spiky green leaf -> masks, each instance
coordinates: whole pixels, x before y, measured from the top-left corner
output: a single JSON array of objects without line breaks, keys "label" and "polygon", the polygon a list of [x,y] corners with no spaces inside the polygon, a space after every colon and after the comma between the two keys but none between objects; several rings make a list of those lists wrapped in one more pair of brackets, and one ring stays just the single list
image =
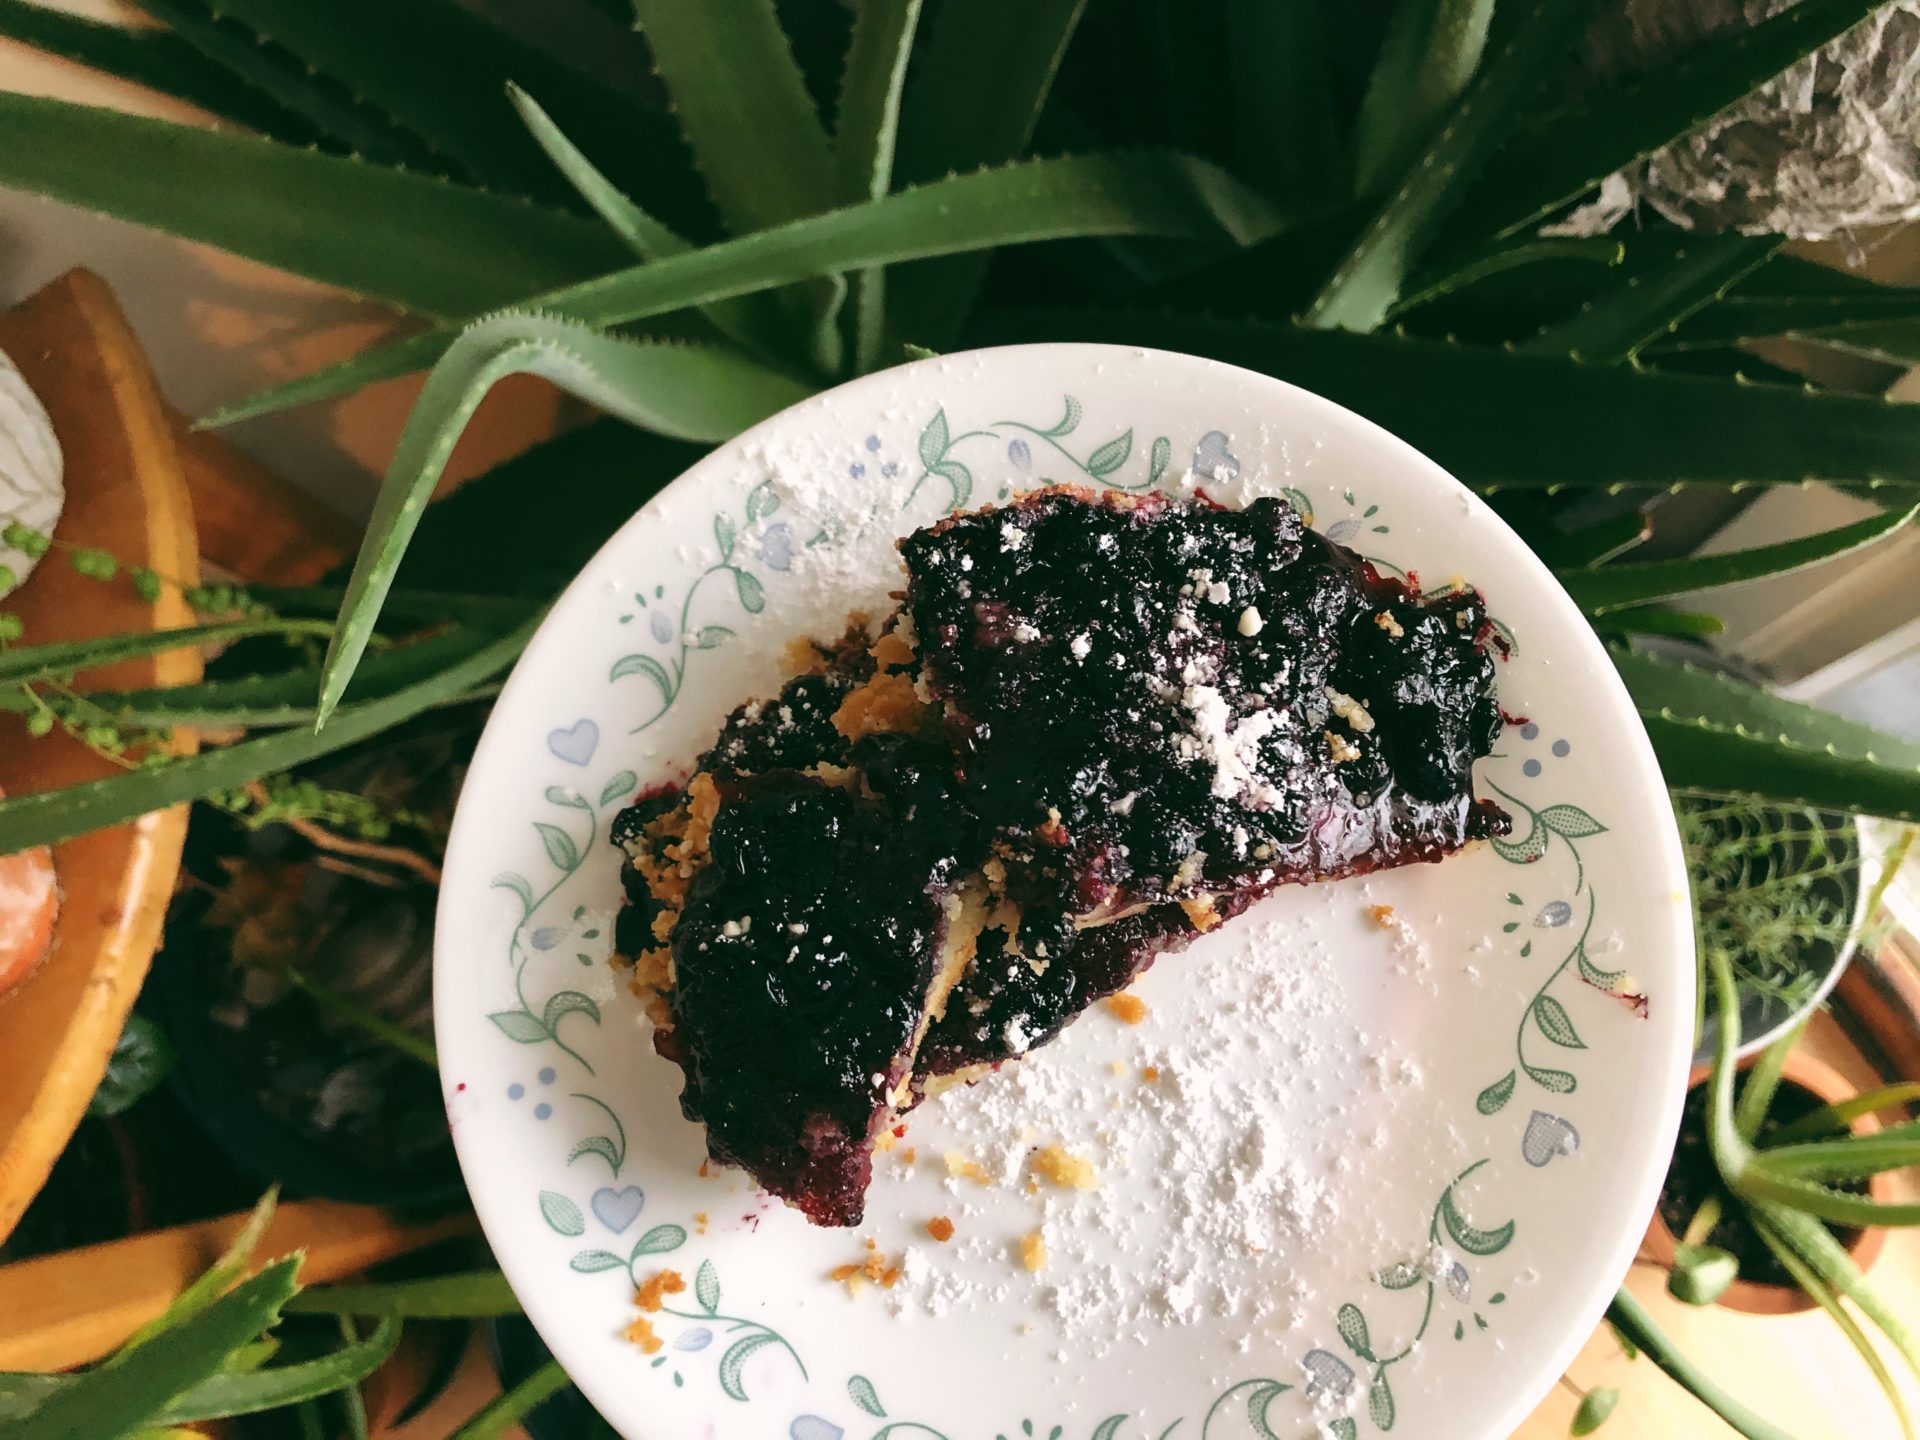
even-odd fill
[{"label": "spiky green leaf", "polygon": [[1361,195],[1374,193],[1400,176],[1407,163],[1462,94],[1480,64],[1494,7],[1492,0],[1405,0],[1394,7],[1354,128],[1354,186]]},{"label": "spiky green leaf", "polygon": [[1534,353],[1567,353],[1596,364],[1610,364],[1632,357],[1648,345],[1671,334],[1686,319],[1711,304],[1746,275],[1765,262],[1783,242],[1778,236],[1752,237],[1737,235],[1703,237],[1675,252],[1667,265],[1650,274],[1631,277],[1625,284],[1609,290],[1564,321],[1549,327],[1521,348]]},{"label": "spiky green leaf", "polygon": [[[842,204],[878,199],[891,189],[905,74],[921,12],[921,0],[874,0],[861,8],[855,20],[842,79],[836,129],[837,199]],[[878,267],[857,272],[853,279],[855,369],[863,374],[877,364],[884,337],[885,273]]]},{"label": "spiky green leaf", "polygon": [[491,1401],[449,1436],[449,1440],[498,1440],[517,1424],[520,1419],[569,1385],[569,1378],[558,1362],[550,1360],[512,1388]]},{"label": "spiky green leaf", "polygon": [[1240,171],[1272,193],[1313,197],[1328,195],[1340,184],[1341,148],[1336,125],[1337,109],[1329,89],[1329,60],[1322,8],[1319,4],[1275,4],[1268,0],[1227,0],[1226,8],[1235,136],[1239,151]]},{"label": "spiky green leaf", "polygon": [[244,1373],[224,1373],[211,1376],[176,1396],[155,1419],[154,1424],[179,1426],[278,1409],[356,1386],[390,1359],[399,1342],[401,1327],[397,1318],[385,1318],[365,1340],[348,1343],[319,1357]]},{"label": "spiky green leaf", "polygon": [[299,1292],[285,1307],[288,1313],[311,1313],[408,1319],[476,1318],[517,1314],[521,1309],[503,1275],[495,1269],[390,1283],[319,1287]]}]

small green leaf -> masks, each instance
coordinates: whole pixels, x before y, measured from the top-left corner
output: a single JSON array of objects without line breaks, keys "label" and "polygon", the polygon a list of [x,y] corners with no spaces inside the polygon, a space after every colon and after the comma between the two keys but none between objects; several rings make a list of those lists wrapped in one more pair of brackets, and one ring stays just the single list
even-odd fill
[{"label": "small green leaf", "polygon": [[722,562],[730,561],[735,547],[736,531],[733,521],[727,514],[721,512],[715,514],[713,521],[713,529]]},{"label": "small green leaf", "polygon": [[489,1013],[488,1017],[509,1039],[522,1044],[535,1044],[551,1038],[548,1031],[537,1017],[526,1011],[514,1010]]},{"label": "small green leaf", "polygon": [[924,466],[930,470],[942,461],[950,443],[950,434],[948,422],[943,407],[938,409],[921,431],[918,441],[918,451]]},{"label": "small green leaf", "polygon": [[669,1253],[682,1247],[688,1238],[685,1229],[675,1224],[663,1224],[649,1229],[636,1243],[633,1252],[633,1259],[646,1255]]},{"label": "small green leaf", "polygon": [[580,856],[576,843],[564,829],[546,822],[534,822],[534,827],[540,836],[550,862],[560,870],[570,872],[579,866]]},{"label": "small green leaf", "polygon": [[1559,835],[1571,839],[1576,839],[1606,832],[1606,828],[1589,813],[1577,805],[1562,803],[1549,806],[1539,813],[1539,822]]},{"label": "small green leaf", "polygon": [[1347,1303],[1340,1306],[1336,1319],[1336,1328],[1342,1340],[1357,1357],[1364,1361],[1371,1361],[1375,1358],[1371,1352],[1368,1327],[1363,1313],[1353,1304]]},{"label": "small green leaf", "polygon": [[583,1215],[579,1208],[572,1200],[557,1192],[544,1190],[539,1193],[539,1206],[543,1217],[551,1229],[564,1236],[577,1237],[584,1233],[585,1225]]},{"label": "small green leaf", "polygon": [[594,1273],[611,1269],[624,1269],[626,1264],[619,1256],[603,1249],[591,1249],[575,1254],[569,1262],[570,1268],[579,1273]]},{"label": "small green leaf", "polygon": [[1383,1431],[1391,1431],[1396,1417],[1395,1405],[1386,1370],[1381,1368],[1375,1375],[1368,1391],[1368,1407],[1369,1415],[1376,1427]]},{"label": "small green leaf", "polygon": [[1280,1440],[1268,1419],[1268,1410],[1273,1400],[1292,1389],[1288,1384],[1270,1381],[1254,1386],[1249,1392],[1247,1398],[1247,1412],[1249,1424],[1259,1440]]},{"label": "small green leaf", "polygon": [[1537,822],[1530,822],[1530,827],[1526,835],[1518,841],[1497,837],[1491,842],[1497,854],[1509,863],[1522,864],[1534,863],[1544,856],[1548,847],[1550,830],[1545,825]]},{"label": "small green leaf", "polygon": [[703,651],[717,648],[734,635],[734,631],[725,626],[711,625],[700,628],[692,637],[691,648]]},{"label": "small green leaf", "polygon": [[758,614],[764,610],[766,602],[764,586],[758,578],[746,570],[735,568],[733,572],[737,596],[742,607],[748,614]]},{"label": "small green leaf", "polygon": [[710,1259],[702,1262],[696,1273],[695,1284],[695,1297],[701,1308],[709,1316],[717,1315],[721,1296],[721,1289],[717,1272]]},{"label": "small green leaf", "polygon": [[782,501],[771,480],[760,482],[748,495],[745,514],[750,525],[781,509]]},{"label": "small green leaf", "polygon": [[1087,471],[1096,478],[1104,478],[1125,464],[1131,455],[1133,431],[1129,429],[1123,434],[1099,446],[1089,457],[1086,463]]},{"label": "small green leaf", "polygon": [[1110,1416],[1100,1422],[1088,1440],[1118,1440],[1120,1429],[1130,1417],[1124,1413]]},{"label": "small green leaf", "polygon": [[653,681],[661,693],[663,700],[670,701],[674,698],[676,687],[672,678],[663,665],[653,657],[641,654],[632,654],[623,657],[614,664],[610,671],[609,680],[616,680],[633,675],[641,675]]},{"label": "small green leaf", "polygon": [[1552,1093],[1561,1094],[1573,1093],[1578,1087],[1577,1077],[1566,1071],[1529,1065],[1525,1067],[1528,1077],[1535,1083]]},{"label": "small green leaf", "polygon": [[1053,438],[1065,437],[1076,429],[1082,417],[1083,407],[1075,396],[1065,395],[1062,418],[1051,427],[1038,433]]},{"label": "small green leaf", "polygon": [[165,1035],[153,1021],[139,1012],[131,1012],[108,1059],[106,1071],[88,1106],[88,1115],[109,1117],[124,1113],[164,1080],[174,1066],[175,1054]]},{"label": "small green leaf", "polygon": [[544,1018],[547,1031],[551,1034],[557,1034],[559,1021],[571,1014],[584,1014],[597,1025],[601,1018],[599,1006],[591,997],[576,991],[560,991],[551,996],[544,1007]]},{"label": "small green leaf", "polygon": [[1580,1038],[1564,1006],[1552,996],[1544,993],[1537,997],[1533,1007],[1533,1016],[1542,1033],[1552,1042],[1565,1048],[1586,1049],[1585,1044]]},{"label": "small green leaf", "polygon": [[1599,1429],[1611,1415],[1618,1404],[1619,1392],[1615,1387],[1595,1387],[1583,1396],[1571,1424],[1569,1433],[1576,1437],[1587,1436]]},{"label": "small green leaf", "polygon": [[1151,450],[1147,487],[1151,488],[1157,484],[1168,468],[1171,452],[1171,445],[1167,436],[1158,436],[1154,441]]},{"label": "small green leaf", "polygon": [[1327,1430],[1338,1440],[1357,1440],[1357,1424],[1351,1417],[1340,1417],[1328,1423]]},{"label": "small green leaf", "polygon": [[1421,1266],[1410,1261],[1401,1261],[1388,1267],[1377,1274],[1375,1280],[1384,1288],[1394,1292],[1413,1288],[1426,1277]]},{"label": "small green leaf", "polygon": [[884,1418],[886,1413],[879,1399],[873,1382],[863,1375],[855,1375],[850,1378],[847,1387],[849,1396],[857,1407],[867,1414],[879,1418]]},{"label": "small green leaf", "polygon": [[1739,1265],[1736,1257],[1723,1249],[1707,1245],[1691,1245],[1682,1243],[1675,1246],[1675,1260],[1668,1278],[1667,1289],[1676,1298],[1690,1305],[1703,1306],[1715,1303],[1738,1277]]},{"label": "small green leaf", "polygon": [[1475,1102],[1478,1113],[1489,1116],[1498,1113],[1512,1098],[1517,1082],[1517,1073],[1510,1069],[1503,1077],[1481,1091]]},{"label": "small green leaf", "polygon": [[603,1135],[594,1135],[577,1142],[568,1155],[568,1165],[588,1154],[596,1155],[603,1159],[614,1173],[618,1173],[620,1162],[619,1152],[613,1138]]},{"label": "small green leaf", "polygon": [[748,1400],[742,1381],[742,1371],[748,1359],[761,1349],[777,1341],[771,1333],[760,1331],[748,1335],[732,1344],[722,1357],[716,1374],[722,1391],[735,1401],[744,1402]]},{"label": "small green leaf", "polygon": [[1503,1251],[1513,1238],[1516,1230],[1515,1222],[1511,1221],[1493,1230],[1482,1230],[1475,1227],[1463,1216],[1454,1198],[1453,1191],[1450,1187],[1442,1196],[1441,1213],[1446,1230],[1463,1249],[1476,1256],[1487,1256]]},{"label": "small green leaf", "polygon": [[940,476],[948,482],[950,489],[948,510],[961,510],[967,505],[971,497],[973,482],[971,471],[958,461],[947,460],[930,467],[930,473]]},{"label": "small green leaf", "polygon": [[600,796],[600,803],[603,807],[620,800],[625,800],[635,792],[638,784],[638,776],[630,770],[623,770],[610,777],[603,785]]}]

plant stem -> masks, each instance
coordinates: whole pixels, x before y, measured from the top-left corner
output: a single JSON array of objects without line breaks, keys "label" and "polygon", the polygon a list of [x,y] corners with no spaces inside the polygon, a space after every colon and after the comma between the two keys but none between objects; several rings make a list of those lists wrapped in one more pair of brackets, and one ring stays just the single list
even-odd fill
[{"label": "plant stem", "polygon": [[502,1435],[522,1417],[568,1385],[570,1380],[557,1361],[550,1361],[476,1413],[449,1440],[491,1440]]},{"label": "plant stem", "polygon": [[1639,1301],[1623,1288],[1609,1307],[1608,1317],[1612,1324],[1667,1375],[1748,1440],[1795,1440],[1792,1435],[1752,1412],[1698,1369],[1656,1325]]},{"label": "plant stem", "polygon": [[1710,1194],[1703,1201],[1687,1225],[1681,1239],[1681,1243],[1690,1246],[1702,1245],[1720,1222],[1724,1212],[1723,1199],[1717,1194]]},{"label": "plant stem", "polygon": [[288,966],[284,972],[291,983],[311,996],[325,1009],[347,1022],[382,1040],[404,1055],[430,1068],[437,1068],[437,1053],[431,1044],[368,1010],[328,987],[309,978],[296,967]]}]

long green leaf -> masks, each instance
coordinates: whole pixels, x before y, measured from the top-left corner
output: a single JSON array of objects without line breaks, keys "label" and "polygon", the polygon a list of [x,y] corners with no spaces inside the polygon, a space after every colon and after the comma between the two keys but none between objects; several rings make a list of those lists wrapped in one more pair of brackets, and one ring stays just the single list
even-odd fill
[{"label": "long green leaf", "polygon": [[1783,1078],[1787,1060],[1799,1042],[1805,1026],[1804,1020],[1792,1026],[1763,1050],[1747,1072],[1735,1109],[1735,1121],[1741,1135],[1750,1145],[1754,1143]]},{"label": "long green leaf", "polygon": [[[1383,334],[1357,335],[1286,325],[1145,313],[1036,310],[986,316],[968,337],[980,343],[1046,339],[1145,345],[1207,356],[1283,378],[1355,410],[1422,450],[1469,484],[1485,490],[1531,487],[1604,488],[1714,484],[1796,483],[1811,478],[1920,485],[1920,408],[1862,396],[1610,366]],[[1572,435],[1604,437],[1606,443],[1568,444]],[[1498,396],[1498,424],[1490,420],[1493,396]]]},{"label": "long green leaf", "polygon": [[[1174,153],[1139,153],[1026,161],[945,180],[538,296],[527,305],[598,326],[610,326],[840,271],[968,250],[1087,235],[1244,236],[1262,233],[1279,222],[1270,205],[1214,166]],[[444,352],[458,331],[445,328],[417,338],[391,344],[244,400],[207,418],[203,424],[220,425],[342,394],[379,380],[428,367]]]},{"label": "long green leaf", "polygon": [[0,182],[204,243],[424,314],[465,316],[620,264],[623,249],[598,223],[493,194],[243,135],[214,132],[55,100],[0,92]]},{"label": "long green leaf", "polygon": [[542,1403],[568,1386],[569,1379],[557,1361],[550,1360],[474,1415],[448,1440],[497,1440],[522,1417]]},{"label": "long green leaf", "polygon": [[[837,199],[843,204],[880,199],[891,189],[904,80],[921,12],[921,0],[869,0],[856,16],[842,80],[836,127]],[[853,279],[855,369],[862,374],[876,367],[884,336],[885,272],[877,267],[857,272]]]},{"label": "long green leaf", "polygon": [[[1088,0],[969,0],[941,6],[915,61],[913,81],[903,98],[896,171],[906,184],[932,183],[944,176],[1010,162],[1025,154],[1066,50]],[[971,308],[987,260],[982,256],[914,266],[891,279],[892,330],[901,338],[939,348],[956,332]],[[982,84],[982,64],[991,66],[992,83]],[[982,247],[951,247],[953,253]]]},{"label": "long green leaf", "polygon": [[342,697],[370,637],[406,547],[466,423],[492,387],[511,374],[535,373],[628,422],[678,438],[716,441],[730,436],[810,395],[812,389],[735,352],[629,341],[547,315],[510,313],[474,324],[449,348],[428,379],[400,437],[368,526],[326,660],[317,723],[323,726]]},{"label": "long green leaf", "polygon": [[1812,1180],[1785,1174],[1757,1161],[1749,1166],[1740,1179],[1738,1193],[1747,1200],[1770,1202],[1837,1225],[1864,1228],[1879,1226],[1920,1226],[1920,1203],[1877,1201]]},{"label": "long green leaf", "polygon": [[1872,323],[1862,323],[1824,329],[1813,329],[1790,332],[1788,338],[1795,338],[1895,365],[1908,366],[1920,365],[1920,320],[1903,320]]},{"label": "long green leaf", "polygon": [[1760,1217],[1835,1291],[1851,1300],[1891,1341],[1916,1374],[1920,1374],[1920,1340],[1901,1315],[1888,1306],[1835,1237],[1816,1220],[1781,1205],[1765,1205],[1759,1208]]},{"label": "long green leaf", "polygon": [[152,1423],[175,1397],[214,1375],[233,1351],[254,1340],[277,1321],[282,1306],[296,1287],[297,1258],[290,1258],[272,1265],[189,1319],[130,1348],[48,1396],[26,1419],[13,1423],[8,1440],[76,1440],[120,1435]]},{"label": "long green leaf", "polygon": [[199,0],[136,0],[142,9],[206,58],[287,111],[297,115],[358,158],[382,165],[404,165],[456,179],[472,178],[447,164],[412,136],[396,129],[386,118],[359,103],[338,86],[307,69],[222,12],[218,13]]},{"label": "long green leaf", "polygon": [[322,137],[306,120],[278,105],[209,60],[180,37],[162,29],[99,22],[72,15],[36,0],[0,0],[0,35],[111,76],[158,91],[289,144],[313,144]]},{"label": "long green leaf", "polygon": [[176,1397],[154,1420],[159,1425],[182,1425],[276,1409],[342,1390],[359,1383],[393,1356],[402,1332],[398,1320],[387,1318],[365,1340],[351,1343],[318,1358],[244,1373],[214,1374]]},{"label": "long green leaf", "polygon": [[1461,255],[1445,264],[1415,276],[1386,316],[1390,321],[1420,306],[1465,290],[1483,280],[1552,261],[1567,260],[1612,268],[1626,260],[1627,248],[1619,238],[1608,236],[1527,236],[1500,238],[1476,252]]},{"label": "long green leaf", "polygon": [[1873,1175],[1920,1165],[1920,1140],[1911,1135],[1893,1137],[1873,1134],[1766,1148],[1753,1162],[1766,1172],[1786,1177],[1824,1181],[1865,1179]]},{"label": "long green leaf", "polygon": [[[1697,315],[1659,345],[1662,350],[1724,347],[1743,341],[1779,336],[1820,338],[1843,344],[1861,336],[1910,332],[1920,320],[1920,287],[1888,287],[1831,271],[1850,284],[1847,288],[1799,293],[1748,292],[1744,286]],[[1773,269],[1778,258],[1756,273],[1755,279]]]},{"label": "long green leaf", "polygon": [[277,1211],[280,1187],[276,1183],[263,1194],[224,1250],[211,1266],[183,1289],[159,1316],[137,1329],[126,1343],[128,1347],[135,1346],[203,1311],[245,1274]]},{"label": "long green leaf", "polygon": [[69,676],[113,663],[186,649],[223,644],[251,637],[270,636],[326,636],[333,628],[327,622],[274,617],[260,620],[244,620],[104,636],[75,641],[16,647],[0,651],[0,683],[22,684]]},{"label": "long green leaf", "polygon": [[[693,248],[684,238],[640,207],[621,191],[559,127],[544,108],[516,84],[508,84],[509,99],[536,142],[559,171],[593,209],[636,254],[648,262],[686,253]],[[750,295],[697,307],[716,329],[764,358],[775,354],[784,336],[784,320],[771,295]]]},{"label": "long green leaf", "polygon": [[1778,1127],[1768,1135],[1768,1146],[1782,1146],[1821,1135],[1829,1131],[1846,1127],[1857,1117],[1896,1107],[1904,1108],[1920,1101],[1920,1082],[1903,1082],[1877,1088],[1846,1100],[1822,1106],[1793,1122]]},{"label": "long green leaf", "polygon": [[1235,135],[1241,171],[1272,194],[1306,198],[1329,197],[1341,186],[1341,145],[1336,124],[1336,107],[1328,85],[1329,68],[1322,6],[1317,3],[1274,3],[1270,0],[1226,0]]},{"label": "long green leaf", "polygon": [[1906,820],[1920,819],[1920,772],[1846,757],[1724,728],[1700,719],[1686,720],[1642,710],[1642,718],[1669,786],[1751,796]]},{"label": "long green leaf", "polygon": [[1674,560],[1615,565],[1558,576],[1576,602],[1591,613],[1603,613],[1644,602],[1781,575],[1843,556],[1892,534],[1920,516],[1920,505],[1903,511],[1892,511],[1807,537],[1743,550]]},{"label": "long green leaf", "polygon": [[1639,1301],[1624,1288],[1617,1293],[1606,1314],[1613,1326],[1653,1363],[1747,1440],[1794,1440],[1791,1435],[1755,1413],[1702,1372],[1689,1357],[1662,1332]]},{"label": "long green leaf", "polygon": [[1445,120],[1307,310],[1305,320],[1318,327],[1371,330],[1382,322],[1442,225],[1504,137],[1516,110],[1540,87],[1544,73],[1563,57],[1589,16],[1590,0],[1537,0],[1501,45],[1492,51]]},{"label": "long green leaf", "polygon": [[1598,95],[1590,103],[1556,116],[1510,146],[1487,178],[1472,194],[1462,213],[1477,236],[1526,228],[1614,173],[1657,150],[1744,97],[1873,13],[1885,0],[1801,0],[1797,4],[1747,29],[1696,47],[1630,85]]},{"label": "long green leaf", "polygon": [[1360,195],[1373,194],[1397,178],[1443,117],[1456,104],[1480,64],[1494,8],[1492,0],[1402,0],[1395,7],[1355,125],[1354,148],[1355,189]]},{"label": "long green leaf", "polygon": [[1680,721],[1701,720],[1754,737],[1852,758],[1871,760],[1900,772],[1920,768],[1920,745],[1799,703],[1782,699],[1753,684],[1684,662],[1616,648],[1610,655],[1642,715],[1664,715]]},{"label": "long green leaf", "polygon": [[737,233],[756,231],[831,208],[835,193],[832,150],[770,0],[734,0],[726,5],[688,4],[681,0],[633,0],[638,25],[673,96],[675,110],[716,203],[729,226]]},{"label": "long green leaf", "polygon": [[1659,604],[1623,607],[1590,617],[1593,627],[1604,636],[1653,635],[1675,637],[1702,637],[1724,633],[1725,623],[1720,616],[1703,612],[1678,611]]},{"label": "long green leaf", "polygon": [[1746,275],[1765,262],[1783,241],[1777,236],[1752,237],[1733,235],[1706,237],[1676,251],[1670,263],[1651,275],[1634,277],[1626,285],[1606,292],[1569,319],[1549,327],[1522,348],[1535,353],[1565,353],[1593,363],[1608,364],[1628,359],[1653,342],[1669,335],[1688,317],[1711,304]]},{"label": "long green leaf", "polygon": [[340,711],[325,731],[288,731],[96,781],[0,800],[0,855],[85,833],[293,767],[381,732],[469,690],[510,665],[532,634],[531,622],[432,678],[388,696]]},{"label": "long green leaf", "polygon": [[300,1292],[286,1307],[289,1313],[312,1313],[416,1319],[480,1318],[518,1314],[521,1308],[502,1274],[496,1271],[481,1271],[400,1282],[314,1288]]},{"label": "long green leaf", "polygon": [[1756,1212],[1751,1217],[1754,1228],[1781,1266],[1805,1294],[1812,1297],[1854,1347],[1888,1399],[1906,1440],[1916,1440],[1912,1420],[1902,1395],[1876,1346],[1856,1319],[1840,1302],[1836,1293],[1813,1267],[1803,1260],[1784,1236],[1767,1221],[1763,1212]]}]

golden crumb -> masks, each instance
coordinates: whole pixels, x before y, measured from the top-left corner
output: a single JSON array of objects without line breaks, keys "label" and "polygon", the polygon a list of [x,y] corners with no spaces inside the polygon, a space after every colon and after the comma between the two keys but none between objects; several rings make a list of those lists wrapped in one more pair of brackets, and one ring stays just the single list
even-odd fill
[{"label": "golden crumb", "polygon": [[865,683],[847,694],[834,714],[832,722],[837,731],[850,742],[870,734],[913,731],[928,711],[918,695],[910,677],[896,672],[880,671]]},{"label": "golden crumb", "polygon": [[955,1226],[950,1218],[942,1216],[928,1221],[925,1228],[929,1236],[938,1243],[947,1243],[955,1232]]},{"label": "golden crumb", "polygon": [[797,637],[787,643],[782,653],[783,664],[791,675],[815,674],[824,673],[829,663],[829,654],[817,643],[808,637]]},{"label": "golden crumb", "polygon": [[1369,913],[1375,924],[1384,929],[1393,929],[1396,922],[1394,906],[1386,905],[1374,905],[1369,908]]},{"label": "golden crumb", "polygon": [[1149,1065],[1142,1068],[1141,1073],[1141,1081],[1146,1084],[1157,1084],[1161,1077],[1161,1070],[1158,1066]]},{"label": "golden crumb", "polygon": [[970,1157],[959,1151],[948,1151],[943,1158],[949,1178],[960,1179],[969,1179],[982,1186],[991,1186],[992,1182],[991,1178],[983,1168]]},{"label": "golden crumb", "polygon": [[1058,1188],[1090,1191],[1098,1188],[1097,1176],[1093,1164],[1084,1158],[1072,1154],[1059,1145],[1049,1145],[1035,1153],[1032,1159],[1033,1170],[1040,1176]]},{"label": "golden crumb", "polygon": [[857,1295],[870,1283],[890,1290],[900,1279],[901,1271],[874,1247],[874,1242],[867,1241],[869,1253],[863,1262],[838,1266],[829,1272],[829,1279],[847,1286],[851,1294]]},{"label": "golden crumb", "polygon": [[911,647],[896,633],[889,631],[871,646],[868,653],[878,666],[885,668],[896,668],[910,665],[915,658]]},{"label": "golden crumb", "polygon": [[1116,1060],[1110,1063],[1110,1070],[1113,1075],[1117,1077],[1124,1077],[1128,1072],[1128,1068],[1124,1062]]},{"label": "golden crumb", "polygon": [[662,1307],[666,1296],[685,1292],[686,1286],[683,1277],[675,1270],[665,1269],[656,1273],[637,1288],[634,1302],[641,1310],[651,1313],[658,1312]]},{"label": "golden crumb", "polygon": [[1044,1238],[1041,1232],[1036,1231],[1022,1238],[1019,1243],[1020,1262],[1028,1272],[1038,1272],[1044,1268],[1047,1262],[1047,1252]]},{"label": "golden crumb", "polygon": [[705,1235],[707,1231],[709,1220],[706,1212],[698,1212],[693,1217],[697,1235]]},{"label": "golden crumb", "polygon": [[1381,611],[1375,617],[1375,624],[1393,639],[1403,639],[1406,632],[1390,611]]},{"label": "golden crumb", "polygon": [[875,1139],[875,1149],[883,1153],[891,1151],[897,1142],[897,1138],[892,1130],[883,1130]]},{"label": "golden crumb", "polygon": [[658,1353],[663,1347],[663,1342],[654,1332],[651,1322],[643,1316],[635,1319],[625,1330],[624,1337],[628,1342],[635,1345],[644,1353],[650,1355]]},{"label": "golden crumb", "polygon": [[1335,732],[1327,731],[1324,733],[1329,745],[1330,754],[1334,765],[1343,764],[1359,758],[1361,753],[1357,747]]},{"label": "golden crumb", "polygon": [[1144,1001],[1129,993],[1124,992],[1110,997],[1104,1002],[1109,1011],[1124,1024],[1131,1026],[1141,1024],[1148,1015],[1148,1008]]},{"label": "golden crumb", "polygon": [[917,1148],[908,1145],[903,1151],[900,1158],[903,1164],[911,1166],[917,1163]]},{"label": "golden crumb", "polygon": [[1205,896],[1197,898],[1184,899],[1179,902],[1189,921],[1197,933],[1204,934],[1222,923],[1222,918],[1216,910],[1213,897]]}]

